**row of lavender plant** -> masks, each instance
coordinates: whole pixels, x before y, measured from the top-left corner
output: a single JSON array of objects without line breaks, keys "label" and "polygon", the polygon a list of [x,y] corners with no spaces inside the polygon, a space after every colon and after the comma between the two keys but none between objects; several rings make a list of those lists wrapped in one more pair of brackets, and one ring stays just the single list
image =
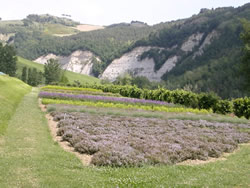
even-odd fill
[{"label": "row of lavender plant", "polygon": [[235,149],[239,143],[245,143],[250,141],[250,132],[241,132],[241,130],[250,130],[250,125],[242,124],[237,125],[226,123],[211,123],[203,120],[197,121],[169,120],[165,120],[153,118],[133,117],[120,117],[93,115],[82,113],[71,113],[53,112],[54,120],[59,121],[58,126],[58,135],[62,136],[63,140],[68,141],[78,152],[93,155],[92,164],[98,165],[119,166],[139,166],[145,164],[174,164],[189,159],[196,159],[205,160],[209,157],[217,157],[221,156],[223,152],[231,152]]},{"label": "row of lavender plant", "polygon": [[161,101],[149,100],[143,99],[129,98],[121,97],[123,98],[117,97],[101,96],[91,95],[87,95],[83,94],[77,95],[65,93],[59,93],[45,92],[41,91],[39,95],[40,98],[60,99],[75,100],[84,100],[82,101],[88,100],[113,102],[126,103],[132,103],[130,104],[136,103],[154,105],[164,105],[173,106],[169,103]]}]

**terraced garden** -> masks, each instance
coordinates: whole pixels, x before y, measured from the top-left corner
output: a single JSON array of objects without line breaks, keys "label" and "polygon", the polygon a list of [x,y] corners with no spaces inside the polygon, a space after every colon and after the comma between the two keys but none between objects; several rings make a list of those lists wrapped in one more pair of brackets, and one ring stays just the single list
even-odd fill
[{"label": "terraced garden", "polygon": [[[232,152],[242,143],[248,143],[250,140],[250,126],[249,121],[235,117],[216,115],[217,120],[219,121],[223,118],[223,122],[214,122],[208,121],[215,116],[210,110],[204,110],[194,109],[161,101],[138,99],[122,97],[118,94],[106,93],[96,89],[84,88],[66,88],[55,86],[48,86],[43,88],[39,95],[43,104],[47,105],[47,109],[57,122],[58,130],[57,135],[62,137],[62,141],[67,141],[79,153],[91,155],[91,163],[98,166],[111,166],[120,167],[124,166],[128,167],[163,164],[174,164],[189,160],[207,160],[211,158],[219,158],[224,152],[228,153]],[[195,116],[201,117],[199,121],[191,119]],[[183,121],[180,117],[185,117]]]}]

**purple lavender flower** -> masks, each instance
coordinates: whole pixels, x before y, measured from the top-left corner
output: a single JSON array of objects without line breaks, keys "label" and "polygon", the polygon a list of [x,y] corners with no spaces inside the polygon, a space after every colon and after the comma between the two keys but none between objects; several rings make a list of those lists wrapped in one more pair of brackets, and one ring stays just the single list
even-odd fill
[{"label": "purple lavender flower", "polygon": [[172,105],[169,103],[161,101],[150,100],[142,99],[128,98],[122,97],[124,98],[116,97],[102,96],[90,95],[86,95],[82,94],[78,95],[63,93],[42,92],[41,93],[40,91],[39,97],[43,98],[47,98],[58,99],[58,98],[62,99],[81,100],[85,100],[104,101],[116,102],[127,103],[139,103],[143,104],[162,105]]}]

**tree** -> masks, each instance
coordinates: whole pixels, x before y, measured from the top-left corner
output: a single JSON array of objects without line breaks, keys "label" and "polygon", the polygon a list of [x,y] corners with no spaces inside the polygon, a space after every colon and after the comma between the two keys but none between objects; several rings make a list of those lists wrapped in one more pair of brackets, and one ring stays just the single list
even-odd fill
[{"label": "tree", "polygon": [[243,27],[244,31],[245,32],[241,33],[241,38],[244,44],[243,50],[244,54],[242,58],[242,72],[245,76],[247,85],[246,83],[246,86],[249,91],[250,89],[250,22],[244,19],[245,20],[242,20]]},{"label": "tree", "polygon": [[45,62],[44,70],[45,84],[50,84],[54,82],[59,82],[60,80],[61,74],[61,70],[60,65],[57,60],[51,59],[46,63]]},{"label": "tree", "polygon": [[132,76],[130,74],[126,73],[122,76],[118,76],[115,82],[114,83],[114,84],[123,85],[131,85],[132,81]]},{"label": "tree", "polygon": [[0,71],[5,73],[11,76],[15,76],[17,67],[16,66],[17,57],[16,59],[16,53],[13,47],[8,45],[3,46],[1,42],[0,45]]},{"label": "tree", "polygon": [[69,83],[69,81],[65,74],[65,70],[63,71],[61,71],[60,82],[62,84],[67,85],[65,84]]},{"label": "tree", "polygon": [[27,67],[25,67],[27,66],[23,67],[22,71],[21,80],[26,83],[27,81]]},{"label": "tree", "polygon": [[32,78],[33,80],[32,75],[32,71],[30,67],[28,70],[27,80],[27,84],[31,85],[32,83]]},{"label": "tree", "polygon": [[136,85],[138,88],[149,89],[151,88],[151,82],[148,80],[149,79],[143,76],[136,76],[138,77],[134,77],[132,80],[132,85]]}]

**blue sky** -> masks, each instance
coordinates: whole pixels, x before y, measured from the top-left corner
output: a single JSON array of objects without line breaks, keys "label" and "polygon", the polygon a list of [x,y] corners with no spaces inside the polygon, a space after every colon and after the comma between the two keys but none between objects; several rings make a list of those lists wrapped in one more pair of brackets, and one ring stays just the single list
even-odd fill
[{"label": "blue sky", "polygon": [[0,16],[3,20],[18,19],[23,19],[29,14],[46,14],[46,13],[58,16],[62,14],[70,14],[74,20],[87,24],[100,25],[109,25],[114,23],[127,22],[134,20],[146,22],[151,25],[154,24],[189,17],[200,12],[200,8],[214,8],[231,6],[236,7],[241,6],[249,2],[249,0],[7,0],[2,2],[0,8]]}]

